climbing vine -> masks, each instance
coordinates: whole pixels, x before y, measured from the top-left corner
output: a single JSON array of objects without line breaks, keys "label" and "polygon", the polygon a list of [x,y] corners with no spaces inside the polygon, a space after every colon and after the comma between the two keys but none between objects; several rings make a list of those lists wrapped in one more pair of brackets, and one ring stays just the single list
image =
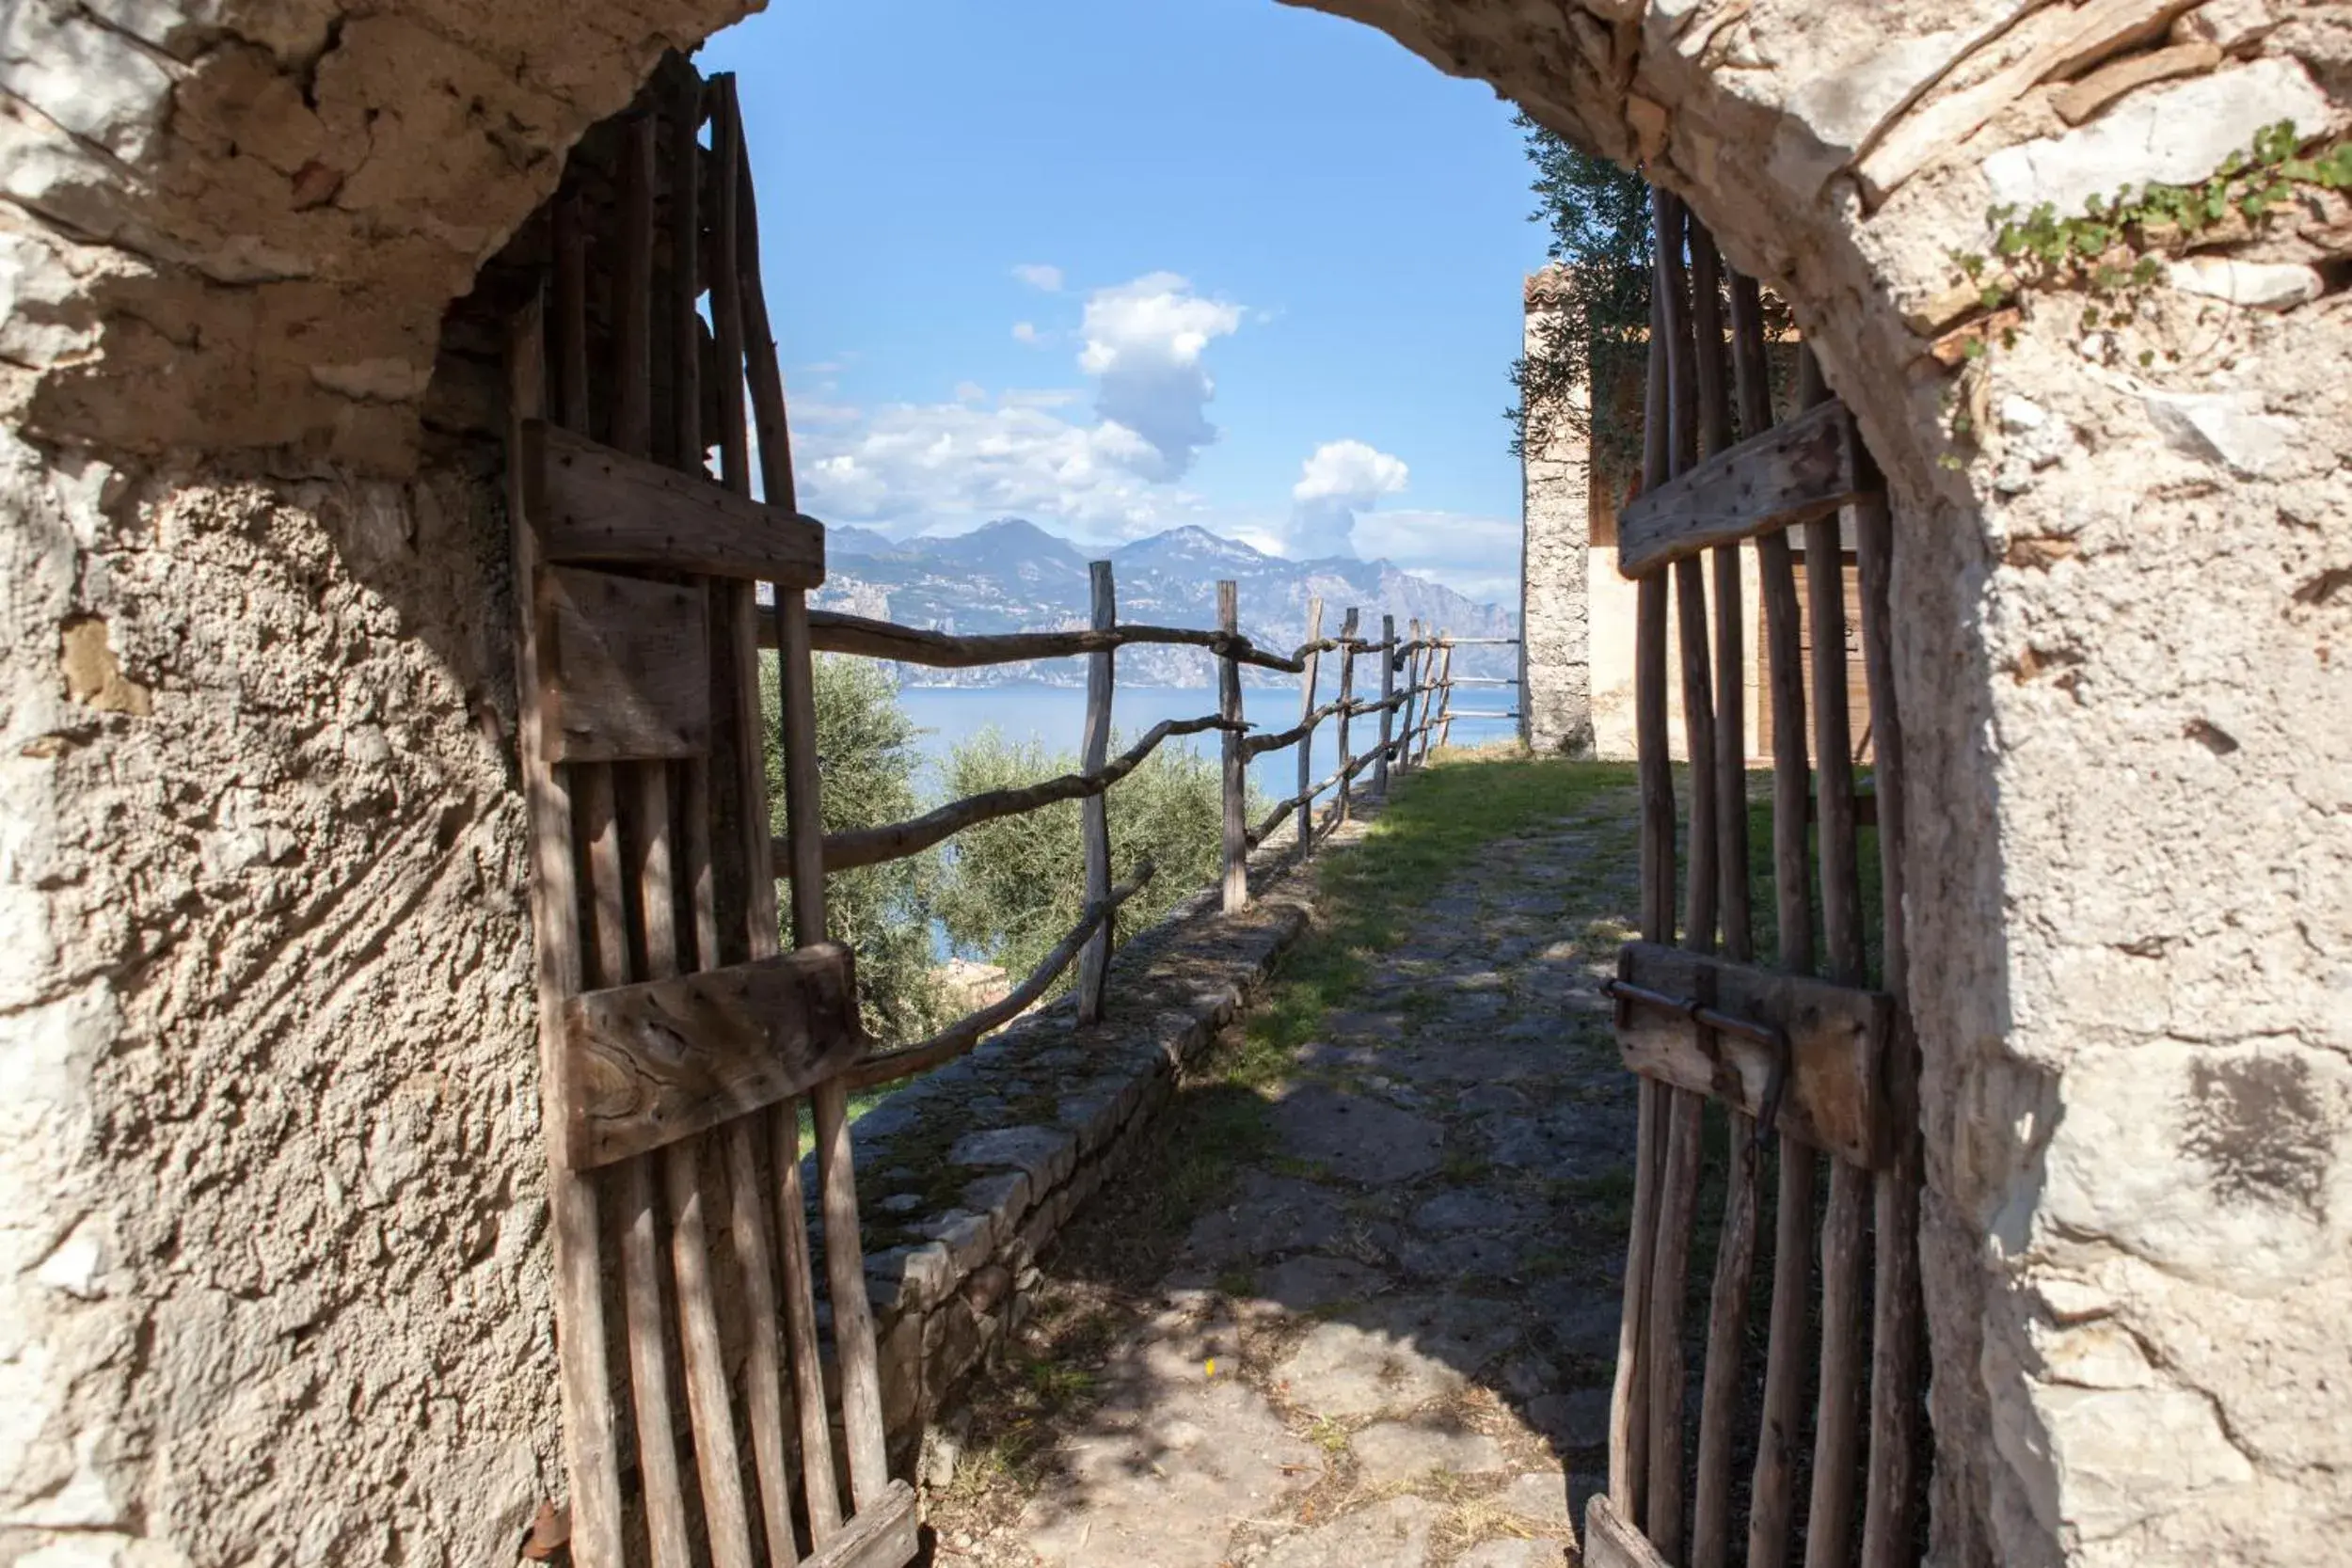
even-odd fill
[{"label": "climbing vine", "polygon": [[[1991,254],[1954,250],[1955,281],[1975,288],[1983,317],[1947,334],[1938,346],[1957,348],[1947,361],[1974,366],[1998,346],[2011,346],[2027,295],[2074,293],[2088,296],[2079,324],[2084,331],[2126,325],[2164,273],[2163,261],[2205,244],[2252,237],[2280,210],[2313,192],[2352,189],[2352,138],[2306,150],[2289,120],[2258,132],[2249,151],[2232,154],[2202,182],[2121,187],[2112,198],[2091,197],[2080,216],[2062,217],[2046,202],[2021,215],[2013,205],[1988,208],[1987,220],[1994,231]],[[1952,435],[1966,439],[1976,433],[1970,397],[1953,397]],[[2140,350],[2141,366],[2153,364],[2155,349]]]}]

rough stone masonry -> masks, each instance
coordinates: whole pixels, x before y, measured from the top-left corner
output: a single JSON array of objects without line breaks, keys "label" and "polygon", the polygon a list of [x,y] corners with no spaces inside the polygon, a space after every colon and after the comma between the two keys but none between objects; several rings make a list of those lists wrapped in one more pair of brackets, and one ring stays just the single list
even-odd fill
[{"label": "rough stone masonry", "polygon": [[[564,148],[626,100],[659,55],[736,18],[729,0],[500,5],[474,0],[18,0],[0,26],[0,1559],[63,1565],[502,1561],[534,1497],[559,1491],[501,534],[476,393],[440,339],[445,308],[554,183]],[[2034,296],[2009,341],[1959,381],[1921,356],[1946,326],[1952,250],[1983,251],[1991,202],[2065,204],[2129,181],[2197,181],[2280,119],[2308,140],[2343,134],[2352,95],[2352,5],[2279,0],[1322,0],[1687,195],[1738,264],[1783,293],[1861,423],[1897,497],[1898,683],[1916,781],[1908,853],[1931,1185],[1927,1227],[1939,1563],[2325,1562],[2352,1526],[2344,1302],[2352,1289],[2352,666],[2344,207],[2299,203],[2170,276],[2122,325],[2083,322],[2080,297]],[[1974,442],[1950,438],[1952,398],[1984,413]]]}]

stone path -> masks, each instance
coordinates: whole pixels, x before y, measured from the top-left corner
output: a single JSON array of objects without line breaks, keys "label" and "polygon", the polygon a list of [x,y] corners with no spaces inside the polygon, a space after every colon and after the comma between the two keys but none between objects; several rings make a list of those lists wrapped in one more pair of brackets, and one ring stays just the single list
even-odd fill
[{"label": "stone path", "polygon": [[[1602,1471],[1634,1128],[1631,1083],[1618,1066],[1596,983],[1607,972],[1634,899],[1630,793],[1613,788],[1569,800],[1570,816],[1495,844],[1427,905],[1406,941],[1370,958],[1367,985],[1345,1010],[1329,1012],[1273,1090],[1270,1139],[1170,1239],[1156,1277],[1137,1288],[1089,1284],[1083,1238],[1045,1269],[1069,1272],[1076,1335],[1041,1329],[1040,1349],[979,1397],[971,1429],[927,1460],[936,1562],[1090,1568],[1349,1568],[1369,1564],[1506,1568],[1571,1560],[1572,1518]],[[1057,1377],[1080,1390],[1065,1402],[1036,1396]]]}]

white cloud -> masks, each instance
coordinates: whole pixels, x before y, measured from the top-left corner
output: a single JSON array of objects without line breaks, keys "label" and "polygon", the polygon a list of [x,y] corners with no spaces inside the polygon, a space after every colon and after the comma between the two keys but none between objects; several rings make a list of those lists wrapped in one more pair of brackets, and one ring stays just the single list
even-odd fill
[{"label": "white cloud", "polygon": [[1097,378],[1096,413],[1136,435],[1156,457],[1136,469],[1147,478],[1174,481],[1187,472],[1200,450],[1217,439],[1204,414],[1215,386],[1201,360],[1209,342],[1237,331],[1244,316],[1240,306],[1198,295],[1184,277],[1162,271],[1090,294],[1085,307],[1080,368]]},{"label": "white cloud", "polygon": [[1378,497],[1405,490],[1410,473],[1407,466],[1400,459],[1359,440],[1347,439],[1321,444],[1303,465],[1301,477],[1292,489],[1295,501],[1338,500],[1356,508],[1370,508]]},{"label": "white cloud", "polygon": [[[1087,296],[1077,367],[1092,381],[1091,388],[987,388],[962,382],[944,404],[826,408],[818,418],[795,420],[803,506],[832,519],[913,531],[1015,514],[1107,541],[1196,517],[1200,503],[1176,485],[1217,433],[1203,415],[1214,388],[1203,360],[1212,342],[1241,328],[1243,308],[1200,295],[1181,276],[1156,272]],[[1017,341],[1041,343],[1057,335],[1025,321],[1012,328]],[[1092,420],[1076,407],[1091,395]]]},{"label": "white cloud", "polygon": [[1055,412],[1053,395],[1009,394],[989,403],[888,405],[862,414],[851,422],[809,428],[795,444],[804,508],[827,520],[930,528],[1017,514],[1105,538],[1149,531],[1193,505],[1192,497],[1138,474],[1155,455],[1133,432],[1111,421],[1087,426]]},{"label": "white cloud", "polygon": [[1012,276],[1022,282],[1041,292],[1057,293],[1064,287],[1064,274],[1058,266],[1042,263],[1022,263],[1011,268]]},{"label": "white cloud", "polygon": [[1410,470],[1403,460],[1354,438],[1323,443],[1303,463],[1300,480],[1293,486],[1294,507],[1289,533],[1289,554],[1304,559],[1355,553],[1355,533],[1359,515],[1371,512],[1381,497],[1400,492],[1406,487]]}]

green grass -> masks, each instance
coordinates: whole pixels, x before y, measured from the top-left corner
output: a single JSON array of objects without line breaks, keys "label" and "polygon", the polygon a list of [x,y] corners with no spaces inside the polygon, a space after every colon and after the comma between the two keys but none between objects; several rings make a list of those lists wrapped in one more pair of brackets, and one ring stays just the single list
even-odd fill
[{"label": "green grass", "polygon": [[1318,872],[1323,923],[1289,954],[1273,987],[1253,1011],[1246,1030],[1266,1072],[1279,1079],[1295,1051],[1314,1038],[1327,1011],[1352,1005],[1364,988],[1370,959],[1405,941],[1431,899],[1490,844],[1554,819],[1597,795],[1628,790],[1634,780],[1631,765],[1534,759],[1447,762],[1404,779],[1359,843],[1329,851]]}]

